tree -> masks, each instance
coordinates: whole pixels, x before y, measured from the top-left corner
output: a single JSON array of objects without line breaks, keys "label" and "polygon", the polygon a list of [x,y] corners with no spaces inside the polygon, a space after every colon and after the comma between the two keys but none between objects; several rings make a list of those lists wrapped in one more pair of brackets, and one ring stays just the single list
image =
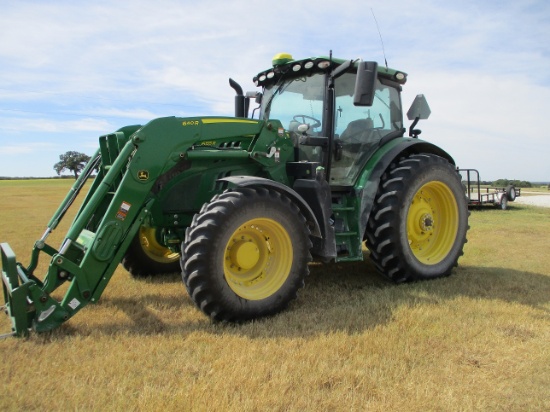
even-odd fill
[{"label": "tree", "polygon": [[55,170],[59,176],[63,170],[68,170],[74,173],[75,179],[79,178],[78,177],[78,173],[85,167],[86,163],[90,160],[90,156],[86,155],[86,154],[74,151],[67,151],[66,153],[59,156],[60,161],[53,166],[54,170]]}]

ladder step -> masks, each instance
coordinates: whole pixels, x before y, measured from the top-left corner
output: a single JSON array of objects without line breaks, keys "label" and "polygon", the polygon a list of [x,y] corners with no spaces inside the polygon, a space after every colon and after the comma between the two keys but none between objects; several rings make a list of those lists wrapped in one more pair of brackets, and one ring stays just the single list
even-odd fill
[{"label": "ladder step", "polygon": [[352,211],[356,209],[353,207],[342,207],[337,206],[332,208],[332,210],[336,212],[343,211]]},{"label": "ladder step", "polygon": [[340,237],[353,236],[357,236],[357,232],[338,232],[334,234],[336,235],[334,236]]}]

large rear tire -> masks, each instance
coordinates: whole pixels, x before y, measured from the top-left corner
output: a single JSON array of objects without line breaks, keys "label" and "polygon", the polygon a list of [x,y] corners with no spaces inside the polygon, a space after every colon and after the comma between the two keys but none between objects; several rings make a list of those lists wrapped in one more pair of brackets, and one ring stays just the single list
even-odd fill
[{"label": "large rear tire", "polygon": [[162,274],[180,272],[180,254],[175,252],[161,244],[157,239],[157,233],[155,228],[146,227],[142,226],[132,241],[122,261],[123,266],[133,277],[144,277]]},{"label": "large rear tire", "polygon": [[182,277],[191,298],[202,311],[213,319],[238,322],[275,314],[284,309],[296,296],[298,290],[304,286],[304,279],[309,272],[307,262],[312,259],[309,251],[311,244],[305,218],[291,200],[278,192],[260,188],[239,188],[216,196],[197,213],[186,233],[186,239],[182,246]]},{"label": "large rear tire", "polygon": [[458,259],[462,254],[468,228],[468,214],[467,203],[460,177],[452,165],[444,159],[434,155],[422,154],[410,156],[393,163],[383,175],[367,226],[367,245],[371,253],[371,258],[380,272],[393,281],[400,282],[411,280],[431,279],[450,275],[452,269],[457,265]]}]

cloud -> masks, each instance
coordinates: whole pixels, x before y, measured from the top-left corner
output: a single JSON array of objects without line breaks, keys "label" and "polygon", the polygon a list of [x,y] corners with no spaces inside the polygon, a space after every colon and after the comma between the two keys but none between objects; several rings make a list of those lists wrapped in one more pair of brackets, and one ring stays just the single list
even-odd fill
[{"label": "cloud", "polygon": [[71,120],[59,119],[61,120],[33,117],[28,117],[24,118],[15,118],[5,119],[0,122],[0,131],[4,133],[34,133],[38,132],[47,134],[48,133],[68,134],[82,132],[93,132],[104,133],[112,131],[115,127],[111,123],[104,120],[84,117],[75,120]]},{"label": "cloud", "polygon": [[[451,76],[444,72],[433,71],[416,74],[405,87],[426,95],[432,111],[430,119],[421,122],[418,127],[424,131],[421,137],[440,145],[451,153],[460,166],[479,168],[483,179],[516,178],[523,180],[538,180],[550,175],[550,168],[546,159],[550,149],[550,133],[542,125],[548,110],[550,98],[550,87],[542,87],[529,77],[512,75],[493,75],[470,71],[456,72]],[[406,104],[413,100],[409,90],[406,94]]]},{"label": "cloud", "polygon": [[35,142],[24,143],[26,144],[4,145],[0,145],[0,154],[9,156],[16,155],[24,155],[35,152],[41,152],[41,151],[54,149],[56,145],[51,143],[45,142],[39,142],[33,141]]}]

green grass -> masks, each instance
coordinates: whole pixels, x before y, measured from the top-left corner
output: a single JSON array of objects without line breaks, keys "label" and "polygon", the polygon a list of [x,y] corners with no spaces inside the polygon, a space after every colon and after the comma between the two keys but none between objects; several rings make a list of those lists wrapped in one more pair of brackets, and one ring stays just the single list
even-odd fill
[{"label": "green grass", "polygon": [[533,195],[531,194],[540,195],[550,195],[550,190],[546,187],[534,187],[530,188],[522,188],[521,190],[522,196],[525,192],[526,195]]},{"label": "green grass", "polygon": [[[98,304],[88,306],[58,330],[26,339],[9,338],[0,342],[2,384],[0,403],[1,410],[190,410],[281,411],[358,410],[389,411],[462,410],[550,410],[550,267],[547,256],[550,245],[550,210],[512,204],[508,211],[488,209],[472,212],[465,254],[451,278],[395,286],[379,278],[370,262],[326,265],[312,264],[306,287],[286,312],[274,317],[240,325],[214,324],[192,305],[177,274],[146,280],[134,280],[120,266]],[[10,243],[20,260],[27,263],[30,250],[71,183],[67,181],[27,181],[18,183],[0,182],[3,200],[0,206],[0,241]],[[8,317],[0,317],[0,332],[9,330]],[[63,233],[56,233],[47,240],[58,247]]]}]

